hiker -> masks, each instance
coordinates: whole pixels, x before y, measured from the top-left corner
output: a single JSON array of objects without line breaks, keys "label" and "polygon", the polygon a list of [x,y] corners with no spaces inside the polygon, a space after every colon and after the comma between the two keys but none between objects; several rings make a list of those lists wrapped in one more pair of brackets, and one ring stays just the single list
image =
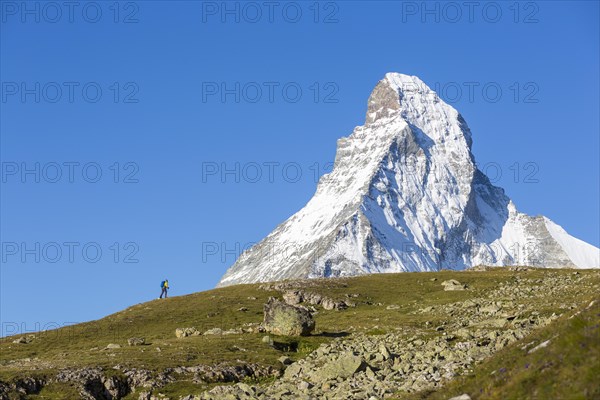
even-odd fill
[{"label": "hiker", "polygon": [[159,298],[160,299],[161,297],[162,299],[163,293],[166,299],[167,297],[167,292],[169,288],[168,279],[165,279],[165,280],[161,282],[161,294]]}]

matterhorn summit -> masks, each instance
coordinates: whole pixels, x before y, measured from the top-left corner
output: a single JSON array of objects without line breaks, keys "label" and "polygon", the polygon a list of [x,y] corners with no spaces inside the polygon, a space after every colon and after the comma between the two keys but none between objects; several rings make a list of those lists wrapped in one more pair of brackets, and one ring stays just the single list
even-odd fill
[{"label": "matterhorn summit", "polygon": [[369,98],[365,125],[355,128],[351,135],[338,140],[334,169],[320,179],[315,194],[308,203],[260,242],[242,254],[221,279],[218,286],[295,278],[350,276],[373,273],[462,269],[478,265],[506,266],[523,265],[545,267],[600,268],[600,249],[571,236],[547,217],[521,214],[501,188],[497,187],[476,167],[471,148],[471,133],[463,117],[417,77],[389,72],[375,87]]}]

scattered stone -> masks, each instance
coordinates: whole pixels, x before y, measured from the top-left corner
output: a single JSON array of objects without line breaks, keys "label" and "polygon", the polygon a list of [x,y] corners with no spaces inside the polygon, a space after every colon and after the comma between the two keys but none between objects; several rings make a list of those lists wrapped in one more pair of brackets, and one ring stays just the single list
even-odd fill
[{"label": "scattered stone", "polygon": [[[241,328],[231,328],[233,329],[226,330],[222,330],[221,334],[224,335],[240,334],[244,333],[244,330]],[[205,333],[206,335],[206,332]]]},{"label": "scattered stone", "polygon": [[109,344],[104,348],[107,349],[119,349],[122,347],[118,344],[111,343]]},{"label": "scattered stone", "polygon": [[367,377],[371,380],[372,380],[376,379],[376,375],[372,369],[368,366],[367,366],[365,370],[365,373]]},{"label": "scattered stone", "polygon": [[238,311],[245,312],[249,311],[250,310],[246,307],[242,307],[238,309]]},{"label": "scattered stone", "polygon": [[26,336],[22,336],[17,339],[13,340],[12,343],[19,344],[27,344],[32,342],[36,338],[35,335],[24,335]]},{"label": "scattered stone", "polygon": [[302,391],[308,390],[309,389],[313,387],[314,386],[310,383],[306,381],[301,381],[298,385],[298,389]]},{"label": "scattered stone", "polygon": [[550,344],[551,340],[550,339],[541,343],[537,346],[533,348],[528,351],[528,354],[530,354],[542,348],[544,348],[548,346]]},{"label": "scattered stone", "polygon": [[391,305],[390,305],[386,307],[386,310],[393,310],[400,309],[400,306],[395,304]]},{"label": "scattered stone", "polygon": [[292,380],[296,378],[303,372],[304,372],[303,367],[303,363],[301,362],[297,362],[288,366],[285,370],[284,374],[284,378],[289,379],[287,380]]},{"label": "scattered stone", "polygon": [[332,310],[336,308],[336,304],[335,301],[329,298],[326,298],[321,301],[321,306],[326,310]]},{"label": "scattered stone", "polygon": [[463,395],[456,396],[449,399],[450,400],[471,400],[471,397],[467,394],[461,394]]},{"label": "scattered stone", "polygon": [[201,331],[200,333],[196,328],[192,327],[190,328],[177,328],[175,332],[176,337],[178,338],[182,338],[190,336],[196,336],[201,335]]},{"label": "scattered stone", "polygon": [[449,280],[445,281],[441,284],[443,287],[445,291],[465,290],[467,285],[461,284],[459,281],[452,279]]},{"label": "scattered stone", "polygon": [[312,382],[321,382],[333,379],[346,379],[358,372],[365,369],[366,365],[365,361],[362,358],[351,353],[345,353],[338,358],[328,362],[322,367],[312,372],[310,376]]},{"label": "scattered stone", "polygon": [[483,313],[492,314],[496,314],[502,308],[494,304],[491,304],[480,308],[479,311]]},{"label": "scattered stone", "polygon": [[217,327],[208,330],[203,333],[203,335],[221,335],[224,333],[222,329]]},{"label": "scattered stone", "polygon": [[301,292],[299,291],[296,290],[292,291],[286,291],[282,296],[285,302],[290,305],[295,305],[300,304],[304,300]]},{"label": "scattered stone", "polygon": [[392,357],[387,347],[382,343],[379,347],[379,353],[383,356],[383,360],[386,360]]},{"label": "scattered stone", "polygon": [[145,345],[145,338],[137,337],[132,337],[127,340],[129,346],[136,346]]},{"label": "scattered stone", "polygon": [[496,328],[503,328],[506,324],[508,319],[504,318],[497,318],[495,319],[489,319],[473,324],[473,326],[486,326]]}]

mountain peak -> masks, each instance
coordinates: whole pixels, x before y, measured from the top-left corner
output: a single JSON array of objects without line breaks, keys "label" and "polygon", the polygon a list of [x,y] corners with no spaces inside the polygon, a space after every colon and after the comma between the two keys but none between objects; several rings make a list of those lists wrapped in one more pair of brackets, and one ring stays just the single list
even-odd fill
[{"label": "mountain peak", "polygon": [[417,77],[398,73],[387,73],[384,78],[376,85],[371,94],[368,101],[368,107],[366,121],[367,125],[373,123],[379,119],[391,117],[397,111],[401,109],[402,102],[408,97],[411,98],[416,96],[420,97],[430,95],[437,96],[424,82]]},{"label": "mountain peak", "polygon": [[384,78],[377,83],[369,98],[366,116],[365,126],[382,123],[386,124],[388,119],[398,116],[407,122],[416,134],[423,139],[440,143],[457,140],[465,143],[470,151],[472,144],[471,132],[463,118],[456,109],[442,100],[437,93],[433,90],[418,77],[397,73],[387,73]]},{"label": "mountain peak", "polygon": [[366,122],[349,136],[339,140],[333,171],[321,177],[315,194],[307,204],[259,243],[243,253],[222,278],[218,286],[293,278],[347,276],[378,272],[427,271],[443,269],[462,269],[477,265],[530,265],[534,266],[600,268],[599,249],[570,236],[561,228],[548,219],[532,217],[519,212],[501,188],[492,185],[489,179],[477,168],[471,150],[471,133],[463,117],[417,77],[390,72],[376,85],[369,98]]}]

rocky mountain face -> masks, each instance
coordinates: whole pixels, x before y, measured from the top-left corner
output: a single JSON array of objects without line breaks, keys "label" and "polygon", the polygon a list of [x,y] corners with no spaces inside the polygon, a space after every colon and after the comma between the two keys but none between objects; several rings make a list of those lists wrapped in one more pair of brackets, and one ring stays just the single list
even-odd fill
[{"label": "rocky mountain face", "polygon": [[600,268],[600,250],[567,234],[560,226],[543,216],[532,217],[519,212],[501,188],[494,186],[477,167],[471,150],[472,136],[467,124],[458,111],[443,101],[417,77],[389,72],[376,86],[369,99],[365,125],[355,128],[350,136],[338,139],[334,170],[320,179],[315,194],[306,206],[280,225],[262,241],[241,255],[220,281],[219,286],[286,279],[360,275],[371,273],[463,269],[478,265],[504,266],[511,265],[528,265],[546,267]]}]

